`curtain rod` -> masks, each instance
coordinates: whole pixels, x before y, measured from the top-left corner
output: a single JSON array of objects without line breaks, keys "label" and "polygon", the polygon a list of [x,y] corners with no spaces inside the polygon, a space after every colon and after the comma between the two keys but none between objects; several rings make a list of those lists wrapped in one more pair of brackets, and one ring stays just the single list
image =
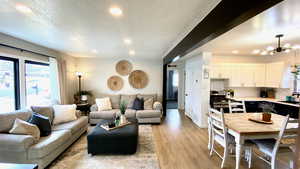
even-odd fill
[{"label": "curtain rod", "polygon": [[32,51],[26,49],[20,48],[13,46],[8,45],[0,43],[0,46],[2,46],[14,49],[19,50],[22,52],[24,51],[35,54],[43,56],[52,58],[56,58],[56,57],[44,54]]}]

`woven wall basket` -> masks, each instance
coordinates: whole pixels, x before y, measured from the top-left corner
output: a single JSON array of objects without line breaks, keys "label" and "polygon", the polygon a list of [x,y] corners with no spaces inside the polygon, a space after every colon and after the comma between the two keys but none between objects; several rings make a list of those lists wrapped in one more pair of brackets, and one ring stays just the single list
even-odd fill
[{"label": "woven wall basket", "polygon": [[122,78],[118,76],[112,76],[107,80],[107,84],[108,88],[109,88],[114,91],[118,91],[122,89],[124,84],[124,83]]},{"label": "woven wall basket", "polygon": [[126,60],[123,60],[119,61],[116,65],[116,70],[120,75],[125,76],[129,75],[131,72],[133,68],[132,64],[128,61]]},{"label": "woven wall basket", "polygon": [[129,82],[132,87],[138,89],[142,89],[146,87],[148,83],[149,79],[148,81],[148,76],[144,71],[140,70],[136,70],[132,72],[131,72],[129,76]]}]

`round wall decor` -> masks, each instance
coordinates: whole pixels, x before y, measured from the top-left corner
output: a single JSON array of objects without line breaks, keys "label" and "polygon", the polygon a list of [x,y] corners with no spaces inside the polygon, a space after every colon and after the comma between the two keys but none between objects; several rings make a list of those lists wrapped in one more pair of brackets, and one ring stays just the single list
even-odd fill
[{"label": "round wall decor", "polygon": [[140,70],[136,70],[132,72],[131,72],[129,76],[129,82],[132,87],[137,89],[141,89],[146,87],[148,83],[148,77],[146,73],[144,71]]},{"label": "round wall decor", "polygon": [[129,75],[133,68],[132,64],[128,61],[126,60],[123,60],[119,61],[116,65],[116,70],[120,75],[125,76]]},{"label": "round wall decor", "polygon": [[123,87],[123,79],[121,77],[117,76],[111,76],[107,81],[107,85],[110,89],[114,91],[118,91],[122,89]]}]

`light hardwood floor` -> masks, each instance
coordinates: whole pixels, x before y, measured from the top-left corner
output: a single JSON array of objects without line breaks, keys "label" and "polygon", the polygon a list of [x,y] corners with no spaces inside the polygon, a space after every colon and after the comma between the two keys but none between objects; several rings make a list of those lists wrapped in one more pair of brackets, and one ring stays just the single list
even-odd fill
[{"label": "light hardwood floor", "polygon": [[[220,169],[221,159],[217,155],[209,156],[209,152],[207,146],[208,138],[207,129],[201,129],[194,124],[191,120],[181,113],[174,109],[172,110],[168,110],[166,118],[161,125],[153,125],[153,130],[155,141],[156,151],[158,156],[161,169]],[[264,162],[254,157],[252,169],[269,169],[270,167]],[[235,169],[235,158],[231,156],[225,166],[226,169]],[[241,169],[247,169],[247,162],[243,160],[241,163]],[[281,169],[287,168],[283,166],[279,168]],[[222,148],[218,150],[222,153]]]}]

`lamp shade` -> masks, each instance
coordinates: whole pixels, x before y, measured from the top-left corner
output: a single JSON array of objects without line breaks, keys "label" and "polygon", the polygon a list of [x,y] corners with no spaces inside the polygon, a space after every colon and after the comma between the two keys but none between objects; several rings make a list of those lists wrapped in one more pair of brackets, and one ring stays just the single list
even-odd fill
[{"label": "lamp shade", "polygon": [[81,98],[82,101],[87,101],[88,99],[87,95],[82,95]]},{"label": "lamp shade", "polygon": [[76,72],[76,74],[75,72],[76,76],[82,76],[84,74],[81,72]]}]

